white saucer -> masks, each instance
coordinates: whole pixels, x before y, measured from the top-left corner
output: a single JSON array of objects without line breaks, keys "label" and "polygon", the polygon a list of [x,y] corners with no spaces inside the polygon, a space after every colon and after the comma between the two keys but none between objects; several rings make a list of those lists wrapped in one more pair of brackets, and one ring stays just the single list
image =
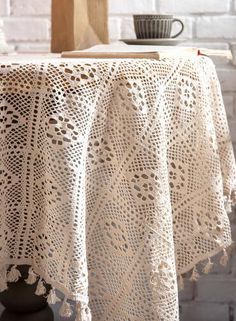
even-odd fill
[{"label": "white saucer", "polygon": [[120,39],[120,41],[122,41],[127,44],[132,45],[164,45],[168,46],[172,45],[173,46],[181,43],[187,40],[188,39],[174,38],[161,38],[157,39],[153,38],[155,39]]}]

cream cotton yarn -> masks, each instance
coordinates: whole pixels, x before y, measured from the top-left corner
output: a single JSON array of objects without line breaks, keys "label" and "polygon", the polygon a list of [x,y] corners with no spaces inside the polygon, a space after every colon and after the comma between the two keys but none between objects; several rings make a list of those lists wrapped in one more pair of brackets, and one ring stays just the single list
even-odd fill
[{"label": "cream cotton yarn", "polygon": [[[236,186],[235,161],[219,85],[214,66],[208,57],[174,57],[161,60],[130,59],[120,60],[68,60],[48,58],[37,61],[14,62],[9,58],[1,61],[0,72],[0,234],[1,290],[6,290],[7,281],[16,281],[19,277],[16,265],[27,264],[31,266],[26,282],[30,284],[37,282],[37,294],[45,295],[43,279],[53,287],[48,298],[49,303],[57,303],[56,289],[65,294],[60,310],[61,315],[70,317],[74,311],[69,300],[76,301],[77,320],[88,321],[179,321],[177,275],[183,288],[183,273],[192,270],[191,279],[195,281],[201,274],[197,263],[207,260],[203,273],[208,273],[212,267],[210,257],[223,250],[222,265],[227,263],[227,248],[231,243],[230,226],[226,211],[233,200],[231,196]],[[15,266],[6,274],[7,265]]]}]

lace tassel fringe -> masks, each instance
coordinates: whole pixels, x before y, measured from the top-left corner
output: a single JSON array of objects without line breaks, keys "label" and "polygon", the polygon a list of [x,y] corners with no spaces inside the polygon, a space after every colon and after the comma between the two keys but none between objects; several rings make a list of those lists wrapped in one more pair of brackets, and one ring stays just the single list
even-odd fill
[{"label": "lace tassel fringe", "polygon": [[225,199],[224,204],[226,212],[229,214],[232,212],[232,207],[233,203],[231,197],[229,196],[225,196]]},{"label": "lace tassel fringe", "polygon": [[18,270],[16,265],[13,265],[7,275],[7,282],[16,282],[20,279],[21,275],[20,271]]},{"label": "lace tassel fringe", "polygon": [[45,294],[46,294],[46,289],[44,285],[44,283],[41,277],[38,282],[37,287],[35,293],[36,295],[41,296]]},{"label": "lace tassel fringe", "polygon": [[90,310],[88,306],[83,303],[78,303],[77,306],[77,315],[75,321],[91,321],[92,319]]},{"label": "lace tassel fringe", "polygon": [[208,262],[207,263],[203,269],[204,270],[202,270],[204,274],[208,274],[212,269],[214,265],[214,264],[211,260],[211,258],[208,258]]},{"label": "lace tassel fringe", "polygon": [[200,277],[197,269],[195,265],[192,271],[192,274],[190,278],[190,281],[197,281],[199,278]]},{"label": "lace tassel fringe", "polygon": [[236,204],[236,190],[233,190],[231,193],[232,206],[235,206]]},{"label": "lace tassel fringe", "polygon": [[26,283],[30,285],[34,284],[35,283],[36,283],[38,277],[37,274],[35,274],[31,266],[28,273],[28,278],[26,279],[25,280]]},{"label": "lace tassel fringe", "polygon": [[[223,266],[225,267],[228,263],[229,259],[228,254],[225,248],[224,247],[222,256],[220,259],[219,263]],[[208,258],[208,261],[204,267],[202,271],[204,274],[208,274],[212,269],[214,265],[214,264],[211,260],[211,258]],[[193,267],[191,278],[190,276],[190,281],[196,281],[198,280],[200,276],[196,267],[196,266]],[[181,274],[179,277],[178,284],[179,289],[182,290],[184,286],[183,278]]]},{"label": "lace tassel fringe", "polygon": [[60,298],[57,297],[56,293],[54,288],[52,289],[50,290],[52,291],[50,291],[48,296],[47,299],[48,304],[52,304],[50,305],[56,304],[56,303],[61,301]]},{"label": "lace tassel fringe", "polygon": [[65,298],[59,310],[59,312],[60,316],[70,318],[73,313],[71,306],[69,302],[67,302],[67,298]]},{"label": "lace tassel fringe", "polygon": [[226,249],[223,249],[223,254],[221,258],[220,259],[220,264],[225,267],[226,266],[227,266],[229,258],[228,259],[228,255]]}]

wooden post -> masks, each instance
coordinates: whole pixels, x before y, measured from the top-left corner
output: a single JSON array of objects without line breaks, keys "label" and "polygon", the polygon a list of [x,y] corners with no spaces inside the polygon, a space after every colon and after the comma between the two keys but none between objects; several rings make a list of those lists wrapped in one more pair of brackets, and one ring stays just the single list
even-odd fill
[{"label": "wooden post", "polygon": [[76,50],[88,48],[94,45],[109,42],[108,29],[108,7],[107,0],[52,0],[52,31],[51,50],[56,53],[69,50]]}]

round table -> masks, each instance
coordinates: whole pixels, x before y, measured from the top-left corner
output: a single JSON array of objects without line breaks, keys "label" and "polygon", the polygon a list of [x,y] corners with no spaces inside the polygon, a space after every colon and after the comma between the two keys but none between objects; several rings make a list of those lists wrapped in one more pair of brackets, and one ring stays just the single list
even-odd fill
[{"label": "round table", "polygon": [[[56,290],[65,295],[60,310],[61,315],[67,317],[72,315],[71,299],[76,302],[76,311],[83,321],[88,320],[118,321],[175,321],[179,320],[177,276],[182,287],[184,273],[192,270],[191,280],[196,281],[199,275],[198,263],[206,260],[205,273],[213,266],[209,257],[223,250],[223,264],[227,259],[227,248],[231,243],[231,234],[225,204],[229,207],[236,180],[235,162],[219,85],[214,66],[209,58],[191,55],[165,58],[160,60],[150,59],[64,59],[50,55],[43,57],[2,57],[0,68],[0,232],[0,259],[1,265],[0,290],[4,291],[21,277],[19,266],[24,265],[30,266],[30,274],[24,279],[35,286],[37,295],[47,296],[49,304],[59,301]],[[46,283],[51,285],[49,294]]]}]

